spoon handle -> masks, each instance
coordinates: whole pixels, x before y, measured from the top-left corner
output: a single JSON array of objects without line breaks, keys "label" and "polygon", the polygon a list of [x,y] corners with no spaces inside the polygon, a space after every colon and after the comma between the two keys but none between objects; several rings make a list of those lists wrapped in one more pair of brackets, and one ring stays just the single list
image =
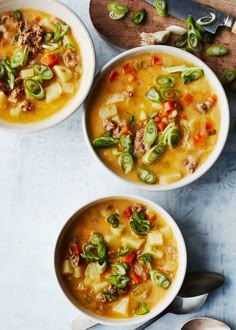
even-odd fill
[{"label": "spoon handle", "polygon": [[169,312],[165,310],[163,312],[152,318],[135,329],[136,330],[144,330],[149,326],[155,322]]}]

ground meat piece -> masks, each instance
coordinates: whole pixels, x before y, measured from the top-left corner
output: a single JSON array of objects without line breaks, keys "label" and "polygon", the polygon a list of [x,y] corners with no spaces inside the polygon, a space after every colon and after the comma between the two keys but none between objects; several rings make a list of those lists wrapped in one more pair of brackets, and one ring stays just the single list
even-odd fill
[{"label": "ground meat piece", "polygon": [[107,298],[100,292],[96,295],[96,299],[98,302],[102,302],[103,303],[107,301]]},{"label": "ground meat piece", "polygon": [[187,170],[190,174],[194,173],[197,167],[198,167],[198,163],[193,157],[189,156],[186,160],[185,158],[184,164]]},{"label": "ground meat piece", "polygon": [[212,101],[209,99],[204,102],[200,102],[196,104],[196,110],[201,113],[207,113],[210,108],[214,105]]},{"label": "ground meat piece", "polygon": [[19,104],[21,111],[26,112],[30,112],[34,110],[34,105],[30,102],[26,100],[25,100]]},{"label": "ground meat piece", "polygon": [[78,64],[78,60],[76,55],[74,51],[70,49],[66,49],[64,53],[63,58],[65,65],[70,68],[75,68]]},{"label": "ground meat piece", "polygon": [[116,129],[115,127],[113,131],[113,136],[115,137],[119,135],[120,131],[122,130],[121,126],[117,125]]},{"label": "ground meat piece", "polygon": [[115,294],[117,290],[116,288],[117,287],[113,285],[109,285],[105,290],[105,292],[107,292],[111,294]]},{"label": "ground meat piece", "polygon": [[105,131],[109,131],[112,130],[117,127],[117,124],[113,121],[109,119],[105,119],[103,123],[103,127]]},{"label": "ground meat piece", "polygon": [[23,80],[21,77],[17,77],[15,80],[15,87],[11,93],[11,97],[15,98],[16,99],[21,98],[25,96],[25,91],[24,87]]},{"label": "ground meat piece", "polygon": [[4,15],[0,17],[0,25],[4,24],[7,20],[7,19],[11,17],[8,15]]},{"label": "ground meat piece", "polygon": [[79,264],[79,256],[77,255],[78,256],[74,255],[71,255],[70,258],[71,261],[76,268]]},{"label": "ground meat piece", "polygon": [[146,207],[143,206],[138,204],[135,204],[131,206],[132,213],[133,212],[137,211],[135,212],[141,212],[145,213],[146,211]]},{"label": "ground meat piece", "polygon": [[0,91],[4,92],[7,96],[8,95],[10,91],[10,88],[8,84],[1,82],[0,83]]},{"label": "ground meat piece", "polygon": [[29,50],[34,54],[39,50],[43,35],[43,28],[40,26],[35,24],[31,25],[33,26],[25,27],[19,35],[18,40],[18,45],[20,46],[25,45],[29,45],[30,47],[30,49]]},{"label": "ground meat piece", "polygon": [[144,141],[144,128],[142,127],[138,129],[137,130],[135,135],[134,144],[134,154],[146,153],[145,152],[150,149],[150,146],[145,144]]}]

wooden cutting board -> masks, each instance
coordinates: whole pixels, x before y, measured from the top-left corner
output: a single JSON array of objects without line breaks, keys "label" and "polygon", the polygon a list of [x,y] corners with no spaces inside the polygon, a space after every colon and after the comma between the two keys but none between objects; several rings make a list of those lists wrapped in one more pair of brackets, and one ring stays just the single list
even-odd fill
[{"label": "wooden cutting board", "polygon": [[[153,32],[160,31],[173,24],[185,27],[185,22],[171,16],[161,18],[155,11],[154,7],[142,0],[118,0],[128,6],[129,10],[128,14],[120,20],[113,20],[109,18],[109,13],[106,5],[114,0],[90,0],[90,15],[93,25],[100,35],[108,41],[122,48],[127,49],[139,46],[140,44],[140,38],[139,33],[144,32]],[[203,61],[211,67],[218,77],[222,77],[222,72],[228,69],[235,68],[236,70],[236,35],[232,33],[226,28],[219,28],[214,39],[214,44],[219,44],[227,46],[231,51],[228,55],[221,57],[213,57],[207,56],[204,50],[199,54],[197,54]],[[233,16],[236,16],[236,0],[225,0],[221,1],[217,0],[198,0],[198,2],[206,4]],[[138,26],[132,23],[131,19],[134,13],[143,8],[147,9],[147,16],[145,22]],[[236,80],[227,87],[236,93]],[[169,45],[173,45],[173,36],[168,43]]]}]

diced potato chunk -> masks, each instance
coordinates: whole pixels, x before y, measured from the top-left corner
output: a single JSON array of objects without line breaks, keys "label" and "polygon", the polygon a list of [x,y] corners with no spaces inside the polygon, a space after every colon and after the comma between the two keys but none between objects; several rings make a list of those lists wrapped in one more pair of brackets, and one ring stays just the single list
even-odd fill
[{"label": "diced potato chunk", "polygon": [[154,247],[149,245],[150,244],[147,244],[144,249],[144,253],[146,253],[150,254],[155,258],[161,259],[162,258],[164,254],[163,251],[159,250]]},{"label": "diced potato chunk", "polygon": [[161,232],[152,232],[147,235],[149,245],[152,246],[158,246],[163,245],[163,237]]},{"label": "diced potato chunk", "polygon": [[122,237],[121,242],[123,246],[127,245],[129,247],[137,250],[138,249],[141,247],[145,240],[143,239],[139,239],[135,237],[134,238],[130,237]]},{"label": "diced potato chunk", "polygon": [[69,259],[67,259],[63,261],[62,266],[62,274],[65,275],[72,275],[74,273],[74,269]]},{"label": "diced potato chunk", "polygon": [[166,174],[162,176],[159,177],[159,183],[162,184],[167,184],[172,183],[180,179],[181,179],[181,173],[179,172],[175,172],[167,174]]},{"label": "diced potato chunk", "polygon": [[107,99],[106,104],[107,105],[121,102],[125,101],[125,98],[123,94],[121,93],[116,93],[114,94]]},{"label": "diced potato chunk", "polygon": [[55,25],[51,23],[49,19],[48,18],[44,18],[40,20],[38,24],[41,26],[45,27],[46,29],[50,31],[50,32],[55,30]]},{"label": "diced potato chunk", "polygon": [[160,230],[161,233],[163,234],[164,238],[168,238],[167,239],[172,237],[172,231],[170,227],[168,226],[164,226],[166,227],[162,227]]},{"label": "diced potato chunk", "polygon": [[102,291],[104,289],[109,285],[109,282],[105,281],[97,283],[96,282],[93,286],[93,290],[94,288],[95,293]]},{"label": "diced potato chunk", "polygon": [[141,111],[140,116],[139,115],[140,120],[146,120],[147,118],[147,116],[145,112],[143,111]]},{"label": "diced potato chunk", "polygon": [[22,79],[29,78],[34,76],[34,72],[33,68],[28,68],[30,69],[26,69],[21,71],[21,75]]},{"label": "diced potato chunk", "polygon": [[100,275],[98,271],[95,263],[89,263],[85,271],[85,279],[84,281],[85,285],[90,286],[94,285],[95,283],[99,283],[100,281]]},{"label": "diced potato chunk", "polygon": [[111,227],[113,226],[110,227],[112,234],[116,236],[120,236],[125,229],[126,228],[126,224],[122,223],[119,223],[119,226],[115,228]]},{"label": "diced potato chunk", "polygon": [[56,82],[51,85],[49,85],[46,89],[45,87],[46,99],[46,103],[51,103],[53,101],[57,100],[62,94],[62,88],[59,82]]},{"label": "diced potato chunk", "polygon": [[74,267],[74,275],[73,273],[74,278],[78,278],[82,277],[83,273],[82,267],[81,266],[78,266]]},{"label": "diced potato chunk", "polygon": [[70,82],[66,82],[68,83],[64,83],[62,87],[63,88],[63,92],[68,94],[72,94],[74,91],[74,84]]},{"label": "diced potato chunk", "polygon": [[5,92],[0,91],[0,107],[3,108],[7,106],[8,100],[7,96],[3,93]]},{"label": "diced potato chunk", "polygon": [[72,71],[66,67],[62,65],[55,65],[53,68],[54,71],[58,78],[64,83],[65,83],[71,80],[73,76]]},{"label": "diced potato chunk", "polygon": [[129,300],[131,299],[128,297],[126,297],[122,299],[121,298],[120,302],[113,307],[113,312],[119,313],[120,314],[124,316],[128,316]]},{"label": "diced potato chunk", "polygon": [[64,47],[68,44],[73,44],[71,39],[66,35],[63,37],[62,43]]},{"label": "diced potato chunk", "polygon": [[113,117],[113,116],[117,115],[117,109],[115,105],[114,104],[109,106],[104,106],[100,108],[99,113],[100,118],[106,119],[107,118]]}]

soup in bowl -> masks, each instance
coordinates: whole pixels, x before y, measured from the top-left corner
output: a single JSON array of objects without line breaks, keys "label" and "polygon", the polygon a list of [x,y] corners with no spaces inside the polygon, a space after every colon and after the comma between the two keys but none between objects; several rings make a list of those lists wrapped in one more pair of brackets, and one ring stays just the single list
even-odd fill
[{"label": "soup in bowl", "polygon": [[57,278],[63,291],[72,303],[81,311],[96,321],[104,324],[125,325],[139,323],[158,314],[168,306],[177,294],[182,284],[186,269],[186,249],[182,235],[172,217],[158,205],[145,199],[131,196],[122,196],[118,197],[110,197],[97,200],[83,207],[71,217],[62,230],[57,241],[55,252],[55,266]]},{"label": "soup in bowl", "polygon": [[103,164],[114,173],[139,188],[151,190],[164,190],[177,188],[185,185],[195,180],[208,170],[220,154],[227,137],[229,124],[229,112],[227,100],[223,88],[214,73],[200,60],[191,54],[175,48],[166,46],[147,46],[125,52],[109,62],[101,71],[96,80],[93,88],[84,106],[84,130],[90,149]]},{"label": "soup in bowl", "polygon": [[46,1],[21,1],[11,0],[0,4],[0,123],[0,127],[18,131],[32,131],[42,129],[58,123],[74,112],[82,103],[88,92],[93,80],[95,65],[94,49],[89,34],[80,20],[69,8],[54,0]]}]

